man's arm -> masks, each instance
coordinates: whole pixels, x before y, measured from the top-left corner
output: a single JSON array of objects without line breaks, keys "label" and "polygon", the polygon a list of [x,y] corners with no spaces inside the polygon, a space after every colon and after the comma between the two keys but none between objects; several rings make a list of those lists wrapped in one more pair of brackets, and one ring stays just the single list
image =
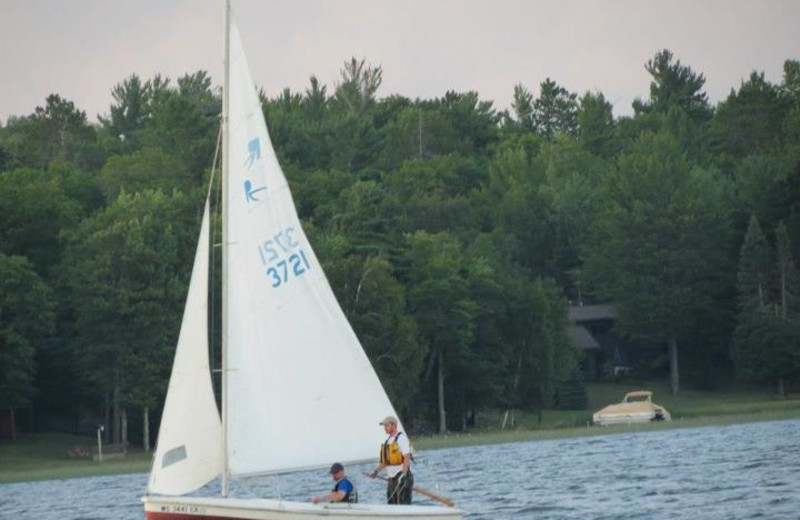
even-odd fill
[{"label": "man's arm", "polygon": [[369,473],[370,478],[375,478],[378,474],[381,471],[386,468],[386,464],[380,463],[379,464],[370,474]]},{"label": "man's arm", "polygon": [[411,450],[410,443],[406,436],[404,435],[398,439],[398,442],[403,456],[402,469],[402,474],[404,478],[408,473],[410,468]]},{"label": "man's arm", "polygon": [[327,502],[339,502],[343,500],[346,494],[342,491],[333,492],[323,495],[317,496],[312,498],[312,503]]}]

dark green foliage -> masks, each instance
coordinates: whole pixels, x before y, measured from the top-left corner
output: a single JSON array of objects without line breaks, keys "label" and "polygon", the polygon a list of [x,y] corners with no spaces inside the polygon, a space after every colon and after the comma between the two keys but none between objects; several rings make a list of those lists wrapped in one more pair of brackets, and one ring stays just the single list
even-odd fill
[{"label": "dark green foliage", "polygon": [[569,287],[571,271],[579,267],[581,250],[590,240],[591,226],[599,215],[601,208],[601,199],[598,188],[612,166],[595,155],[581,149],[577,142],[567,139],[562,139],[544,147],[539,155],[539,162],[544,169],[547,181],[539,190],[549,211],[549,218],[553,231],[552,264],[554,268],[550,274],[559,281],[563,287]]},{"label": "dark green foliage", "polygon": [[181,159],[189,171],[199,180],[201,174],[211,163],[218,130],[218,107],[213,108],[196,102],[182,95],[173,94],[164,102],[162,107],[154,116],[146,134],[141,138],[144,146],[158,148]]},{"label": "dark green foliage", "polygon": [[781,380],[797,376],[800,353],[800,319],[784,320],[770,312],[757,311],[740,318],[735,335],[735,360],[739,375],[748,380],[759,382],[777,382],[778,393],[785,396],[785,387]]},{"label": "dark green foliage", "polygon": [[757,219],[752,216],[741,250],[737,282],[737,287],[739,294],[739,302],[738,306],[741,311],[761,310],[772,304],[775,299],[775,291],[772,255],[770,253],[769,246]]},{"label": "dark green foliage", "polygon": [[796,375],[800,369],[800,308],[796,302],[800,283],[786,227],[782,222],[776,231],[775,255],[771,255],[770,248],[757,221],[753,216],[740,254],[738,281],[739,310],[738,321],[735,333],[735,359],[737,370],[742,377],[757,381],[778,381],[778,393],[785,395],[784,379]]},{"label": "dark green foliage", "polygon": [[0,125],[0,171],[4,171],[11,168],[11,161],[12,159],[10,153],[6,149],[3,144],[2,140],[3,130],[2,125]]},{"label": "dark green foliage", "polygon": [[800,280],[786,225],[781,221],[776,231],[776,262],[777,304],[780,310],[779,315],[785,320],[795,316],[800,316],[800,307],[797,302],[800,297]]},{"label": "dark green foliage", "polygon": [[800,105],[800,61],[796,60],[785,60],[783,68],[784,73],[782,89],[792,105],[796,106]]},{"label": "dark green foliage", "polygon": [[559,386],[558,391],[557,405],[559,409],[570,410],[586,410],[588,403],[588,395],[584,375],[577,362],[570,371],[567,379]]},{"label": "dark green foliage", "polygon": [[580,100],[580,105],[577,115],[577,138],[581,145],[590,152],[600,157],[609,158],[615,154],[614,131],[615,123],[613,117],[611,104],[607,101],[602,93],[587,93]]},{"label": "dark green foliage", "polygon": [[[141,130],[145,127],[148,119],[152,114],[153,88],[153,82],[149,81],[143,83],[138,74],[134,74],[112,89],[112,96],[115,102],[110,108],[110,114],[108,118],[100,117],[101,123],[107,128],[111,135],[129,143],[135,143]],[[127,144],[131,147],[136,144]]]},{"label": "dark green foliage", "polygon": [[[721,183],[711,173],[692,166],[673,139],[667,134],[644,134],[630,153],[619,156],[616,170],[609,173],[603,184],[604,209],[592,228],[593,236],[586,249],[582,271],[587,280],[597,293],[619,305],[619,328],[631,337],[650,342],[670,343],[699,333],[697,318],[715,306],[715,298],[723,290],[727,267],[725,252],[728,233],[728,222]],[[678,376],[673,362],[673,377]]]},{"label": "dark green foliage", "polygon": [[[633,117],[614,118],[611,104],[600,91],[577,96],[549,78],[542,82],[537,96],[518,83],[510,112],[499,112],[475,92],[446,92],[438,98],[379,97],[384,70],[356,58],[345,61],[338,84],[328,88],[312,75],[306,89],[260,97],[274,147],[290,183],[300,217],[334,291],[392,399],[403,415],[424,426],[463,429],[481,408],[585,407],[585,385],[578,370],[580,354],[567,336],[567,298],[618,304],[617,327],[644,366],[663,375],[670,343],[677,346],[685,376],[695,385],[712,388],[734,364],[740,377],[770,383],[798,378],[798,291],[794,263],[800,252],[800,64],[787,59],[782,84],[771,84],[755,72],[713,110],[704,91],[705,78],[663,50],[644,65],[652,79],[647,100],[635,102]],[[113,88],[110,110],[95,127],[71,102],[53,94],[31,115],[11,118],[0,130],[0,255],[9,274],[2,281],[23,277],[38,289],[29,295],[15,286],[0,295],[16,305],[37,294],[41,297],[42,327],[19,333],[0,356],[13,371],[0,372],[0,388],[14,388],[16,403],[29,403],[37,387],[36,409],[75,418],[86,406],[97,408],[117,389],[121,405],[160,406],[178,330],[204,190],[218,135],[220,97],[207,73],[201,71],[176,79],[130,75]],[[56,288],[52,297],[42,280]]]},{"label": "dark green foliage", "polygon": [[36,391],[35,379],[36,369],[35,359],[37,344],[52,334],[54,327],[54,301],[51,289],[42,281],[26,258],[21,256],[10,256],[0,253],[0,407],[19,407],[29,405]]},{"label": "dark green foliage", "polygon": [[766,81],[763,73],[752,72],[747,82],[743,82],[737,93],[732,91],[728,98],[718,106],[716,114],[710,125],[710,138],[713,146],[718,153],[740,158],[779,147],[781,139],[781,127],[789,108],[789,99],[781,93],[779,88]]},{"label": "dark green foliage", "polygon": [[10,117],[4,132],[4,148],[11,159],[5,161],[13,167],[29,167],[43,169],[52,160],[67,160],[82,168],[96,167],[102,158],[102,153],[97,149],[95,129],[88,124],[85,112],[76,108],[73,102],[67,100],[54,93],[46,99],[45,107],[37,106],[33,114],[26,117]]},{"label": "dark green foliage", "polygon": [[537,410],[554,405],[556,391],[560,383],[566,380],[577,355],[574,345],[567,334],[567,318],[565,301],[560,297],[558,289],[551,280],[537,279],[531,282],[519,283],[516,289],[508,288],[509,302],[504,326],[508,328],[507,337],[512,351],[507,358],[508,372],[512,377],[508,380],[507,395],[513,400],[510,404],[524,409]]},{"label": "dark green foliage", "polygon": [[61,252],[60,231],[76,226],[81,216],[81,208],[78,202],[67,196],[58,178],[36,170],[26,169],[0,172],[0,253],[26,256],[41,274],[46,276],[55,264],[59,262]]},{"label": "dark green foliage", "polygon": [[535,127],[533,108],[533,95],[523,84],[518,84],[514,86],[514,93],[512,107],[515,117],[514,121],[519,128],[526,131],[533,131]]},{"label": "dark green foliage", "polygon": [[366,64],[366,58],[359,61],[353,56],[349,61],[345,62],[341,74],[341,83],[337,86],[334,98],[336,103],[340,105],[345,112],[356,115],[362,114],[371,108],[375,102],[376,94],[382,82],[382,70],[380,66],[372,67]]},{"label": "dark green foliage", "polygon": [[110,202],[115,200],[122,192],[133,193],[148,189],[160,189],[166,193],[192,185],[192,178],[184,162],[158,149],[145,148],[129,155],[120,155],[109,158],[99,175],[99,182],[106,199]]},{"label": "dark green foliage", "polygon": [[82,376],[89,387],[106,393],[119,388],[123,402],[152,406],[163,394],[186,292],[198,219],[198,200],[177,192],[170,196],[157,191],[146,191],[136,194],[122,195],[104,210],[83,221],[70,235],[61,270],[66,297],[74,315],[73,341]]},{"label": "dark green foliage", "polygon": [[646,102],[638,101],[634,102],[634,108],[637,113],[657,112],[665,113],[674,108],[678,108],[688,115],[692,121],[697,122],[707,121],[711,118],[712,110],[708,103],[708,98],[706,93],[702,91],[705,83],[705,75],[696,73],[689,67],[681,64],[680,60],[673,61],[673,53],[665,49],[656,53],[654,57],[647,62],[645,68],[652,78],[650,85],[650,99]]},{"label": "dark green foliage", "polygon": [[105,201],[101,188],[95,175],[88,171],[79,169],[71,163],[64,161],[53,161],[48,166],[44,177],[50,182],[54,183],[67,198],[76,203],[80,208],[82,218],[87,216],[104,205]]},{"label": "dark green foliage", "polygon": [[577,94],[571,93],[558,85],[548,77],[540,86],[540,96],[533,104],[533,120],[535,130],[549,140],[559,136],[575,136],[577,132],[577,115],[578,111]]},{"label": "dark green foliage", "polygon": [[534,131],[548,140],[561,136],[576,137],[578,130],[578,109],[577,94],[571,93],[548,77],[540,86],[540,97],[534,100],[533,94],[521,84],[514,86],[514,99],[512,106],[516,118],[512,120],[511,125],[521,131]]},{"label": "dark green foliage", "polygon": [[786,195],[784,173],[780,159],[774,156],[758,154],[753,154],[740,161],[733,172],[735,183],[735,202],[739,204],[736,209],[744,215],[753,215],[768,226],[773,228],[783,216],[787,201],[783,200]]}]

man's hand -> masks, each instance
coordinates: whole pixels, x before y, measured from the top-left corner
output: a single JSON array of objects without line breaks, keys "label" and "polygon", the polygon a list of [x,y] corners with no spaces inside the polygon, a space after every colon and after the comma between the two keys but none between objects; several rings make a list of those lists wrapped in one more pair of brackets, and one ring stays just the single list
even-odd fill
[{"label": "man's hand", "polygon": [[371,478],[376,478],[378,474],[378,470],[376,469],[369,474],[370,479]]}]

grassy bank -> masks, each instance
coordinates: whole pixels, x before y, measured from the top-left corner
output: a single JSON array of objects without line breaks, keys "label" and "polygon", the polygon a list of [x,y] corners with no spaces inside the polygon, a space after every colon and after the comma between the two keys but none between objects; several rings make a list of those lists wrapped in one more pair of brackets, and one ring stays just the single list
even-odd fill
[{"label": "grassy bank", "polygon": [[[711,392],[684,391],[678,396],[671,396],[666,386],[659,383],[619,384],[589,385],[589,410],[579,411],[545,410],[540,417],[536,414],[515,412],[515,426],[499,429],[503,416],[501,412],[484,412],[477,417],[477,426],[469,432],[415,437],[414,445],[421,450],[473,445],[569,438],[620,433],[721,425],[757,421],[780,420],[800,418],[800,399],[777,399],[767,391],[750,389],[733,389]],[[94,461],[69,458],[68,451],[74,445],[92,445],[93,439],[57,434],[39,434],[32,436],[24,436],[17,441],[0,441],[0,482],[54,479],[142,472],[149,471],[151,454],[132,449],[124,460],[111,460],[100,463]],[[588,427],[591,413],[610,403],[619,402],[626,391],[646,389],[655,391],[654,401],[665,407],[672,413],[674,421],[640,425],[605,427]]]},{"label": "grassy bank", "polygon": [[94,439],[60,434],[23,435],[16,441],[0,440],[0,482],[5,482],[56,479],[143,472],[149,471],[151,454],[133,448],[124,459],[107,460],[100,463],[92,460],[70,458],[68,452],[72,446],[91,446]]},{"label": "grassy bank", "polygon": [[[653,431],[667,429],[724,425],[747,422],[792,419],[800,418],[800,398],[780,399],[768,390],[738,387],[712,392],[684,390],[677,396],[670,395],[668,384],[660,382],[647,382],[636,384],[596,384],[587,386],[589,402],[587,410],[572,411],[544,410],[541,415],[515,411],[515,425],[500,431],[503,415],[501,411],[477,414],[477,428],[472,428],[469,433],[425,436],[415,438],[415,446],[420,449],[434,449],[459,446],[567,438],[639,431]],[[674,421],[637,425],[621,425],[610,427],[590,427],[592,413],[609,404],[621,401],[625,393],[633,390],[650,390],[654,392],[653,401],[665,407],[672,415]]]}]

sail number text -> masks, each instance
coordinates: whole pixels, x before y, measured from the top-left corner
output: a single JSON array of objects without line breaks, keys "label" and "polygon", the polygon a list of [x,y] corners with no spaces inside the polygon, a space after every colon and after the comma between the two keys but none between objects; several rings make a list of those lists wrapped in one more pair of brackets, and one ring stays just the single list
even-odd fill
[{"label": "sail number text", "polygon": [[270,279],[273,288],[277,288],[295,278],[300,276],[311,268],[308,260],[303,250],[299,248],[300,244],[295,238],[295,231],[294,227],[289,227],[275,235],[258,246],[259,253],[262,263],[267,267],[266,272]]}]

